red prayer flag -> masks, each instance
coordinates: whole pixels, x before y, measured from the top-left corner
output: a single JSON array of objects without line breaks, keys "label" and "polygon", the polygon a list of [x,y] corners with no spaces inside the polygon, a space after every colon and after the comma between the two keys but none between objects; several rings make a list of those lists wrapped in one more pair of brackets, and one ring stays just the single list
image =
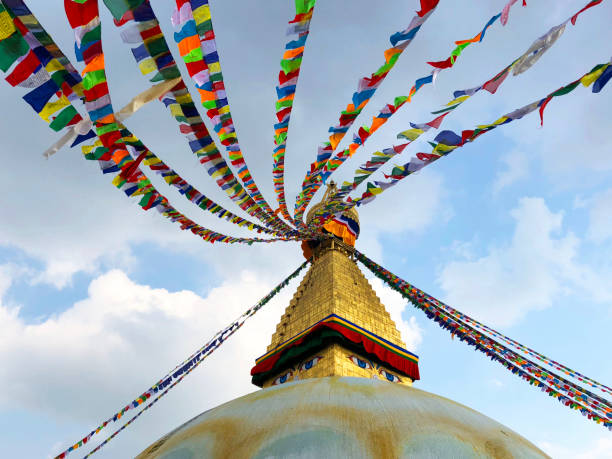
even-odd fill
[{"label": "red prayer flag", "polygon": [[37,67],[41,65],[40,61],[31,49],[26,56],[21,62],[17,64],[13,71],[6,77],[6,81],[12,86],[16,86],[26,80],[29,76],[33,74]]},{"label": "red prayer flag", "polygon": [[466,130],[462,131],[462,136],[461,145],[465,144],[468,139],[474,134],[474,130]]},{"label": "red prayer flag", "polygon": [[64,0],[64,8],[70,24],[72,28],[75,28],[89,23],[96,17],[98,16],[98,4],[97,0],[87,0],[83,3],[78,3],[72,0]]},{"label": "red prayer flag", "polygon": [[438,158],[440,156],[438,156],[434,154],[422,153],[422,152],[416,154],[417,158],[422,161],[430,161]]},{"label": "red prayer flag", "polygon": [[433,120],[427,123],[426,124],[436,129],[438,129],[440,126],[445,116],[446,116],[451,112],[447,112],[439,116]]},{"label": "red prayer flag", "polygon": [[541,122],[541,127],[543,124],[543,113],[545,109],[548,104],[552,99],[552,96],[548,96],[547,98],[543,100],[542,104],[540,106],[539,111]]},{"label": "red prayer flag", "polygon": [[573,16],[572,15],[571,21],[572,25],[575,25],[577,19],[580,14],[586,10],[601,3],[604,0],[593,0],[579,11]]},{"label": "red prayer flag", "polygon": [[453,62],[451,61],[452,57],[452,56],[447,58],[447,59],[443,61],[427,62],[430,65],[436,68],[442,69],[449,68],[453,66]]},{"label": "red prayer flag", "polygon": [[496,92],[499,87],[507,77],[510,71],[510,67],[507,68],[485,83],[484,82],[483,88],[492,94]]},{"label": "red prayer flag", "polygon": [[421,17],[422,17],[435,8],[439,2],[439,0],[420,0],[421,10],[417,11],[417,15]]}]

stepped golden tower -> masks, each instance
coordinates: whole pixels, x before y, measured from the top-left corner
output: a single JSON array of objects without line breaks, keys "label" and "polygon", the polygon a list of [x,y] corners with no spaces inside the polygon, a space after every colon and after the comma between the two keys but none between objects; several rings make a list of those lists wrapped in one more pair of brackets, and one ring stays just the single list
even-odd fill
[{"label": "stepped golden tower", "polygon": [[[360,232],[357,211],[351,210],[325,225],[323,230],[329,238],[303,244],[303,251],[312,264],[278,323],[270,344],[251,370],[252,382],[262,389],[204,412],[152,444],[139,455],[138,459],[263,458],[446,458],[542,458],[547,456],[531,443],[508,428],[471,409],[447,399],[412,387],[412,381],[419,379],[418,357],[406,349],[397,327],[353,259],[351,247]],[[313,206],[307,217],[307,222],[335,189],[331,185],[322,203]]]},{"label": "stepped golden tower", "polygon": [[[299,379],[335,376],[348,376],[385,379],[389,381],[410,385],[414,379],[418,379],[418,357],[407,351],[395,323],[352,258],[350,243],[355,241],[349,234],[348,245],[339,239],[346,231],[347,223],[341,221],[325,230],[337,237],[311,243],[305,250],[312,260],[312,265],[302,281],[280,321],[265,354],[257,360],[257,364],[253,369],[253,383],[262,387],[267,387]],[[307,217],[309,224],[315,212],[336,189],[332,181],[322,202],[312,208]],[[346,218],[358,225],[358,214],[352,209],[346,213]],[[273,366],[265,363],[275,357],[279,357]],[[407,362],[398,362],[402,356]]]}]

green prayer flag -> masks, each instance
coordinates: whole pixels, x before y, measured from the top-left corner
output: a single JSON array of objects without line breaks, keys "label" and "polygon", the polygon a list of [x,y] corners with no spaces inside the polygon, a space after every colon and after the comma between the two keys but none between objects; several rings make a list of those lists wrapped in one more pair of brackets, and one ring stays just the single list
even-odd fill
[{"label": "green prayer flag", "polygon": [[552,97],[558,96],[565,95],[569,93],[575,89],[580,83],[580,81],[576,81],[576,82],[570,84],[561,88],[560,88],[551,94]]},{"label": "green prayer flag", "polygon": [[78,113],[72,105],[68,105],[70,106],[65,107],[50,124],[50,128],[57,132],[63,129]]},{"label": "green prayer flag", "polygon": [[295,0],[295,4],[296,14],[302,14],[306,13],[315,6],[316,0]]},{"label": "green prayer flag", "polygon": [[27,53],[30,48],[27,43],[19,33],[14,33],[5,39],[0,41],[0,70],[6,72],[17,59]]},{"label": "green prayer flag", "polygon": [[148,52],[149,52],[150,56],[154,57],[154,58],[163,53],[169,52],[168,46],[164,37],[161,37],[149,42],[145,45]]},{"label": "green prayer flag", "polygon": [[301,66],[302,58],[303,57],[298,57],[300,58],[289,60],[287,59],[281,60],[280,64],[285,74],[288,74],[296,70]]},{"label": "green prayer flag", "polygon": [[106,82],[105,70],[96,70],[87,73],[83,79],[83,86],[84,90],[89,90],[98,84]]},{"label": "green prayer flag", "polygon": [[89,43],[101,40],[101,24],[98,24],[97,26],[85,33],[81,40],[82,43]]},{"label": "green prayer flag", "polygon": [[[139,6],[145,1],[143,0],[104,0],[105,5],[109,10],[115,19],[119,20],[124,16],[126,12]],[[83,2],[76,0],[80,3]]]}]

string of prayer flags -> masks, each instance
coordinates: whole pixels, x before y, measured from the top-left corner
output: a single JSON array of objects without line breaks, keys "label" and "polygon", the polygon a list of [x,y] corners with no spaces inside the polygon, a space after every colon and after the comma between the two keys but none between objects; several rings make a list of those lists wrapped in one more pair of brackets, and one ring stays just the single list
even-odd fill
[{"label": "string of prayer flags", "polygon": [[375,152],[370,160],[363,164],[355,171],[355,175],[352,182],[344,182],[342,186],[335,195],[329,200],[337,201],[345,198],[348,194],[354,190],[366,179],[395,156],[403,151],[408,144],[416,140],[418,137],[432,128],[438,129],[447,113],[446,113],[427,123],[417,124],[411,123],[412,129],[399,133],[397,139],[405,139],[409,141],[408,143],[385,149],[381,152]]},{"label": "string of prayer flags", "polygon": [[[197,125],[180,125],[181,132],[185,133],[191,141],[190,144],[195,154],[201,157],[201,162],[206,165],[209,175],[217,179],[217,184],[228,193],[231,199],[250,215],[255,217],[264,223],[267,218],[252,198],[247,194],[218,150],[213,140],[198,114],[184,83],[181,94],[168,94],[164,102],[172,112],[180,114],[184,111],[181,105],[188,98],[190,105],[188,109],[192,111],[189,118],[182,116],[176,119],[180,122],[184,120],[192,122],[197,120]],[[183,2],[179,9],[173,15],[173,23],[181,28],[175,35],[175,40],[178,44],[179,51],[186,65],[188,72],[194,81],[201,96],[202,103],[206,107],[209,97],[214,97],[214,91],[205,91],[199,87],[211,81],[208,67],[205,61],[190,2]],[[204,96],[213,92],[213,96]]]},{"label": "string of prayer flags", "polygon": [[352,156],[359,147],[364,144],[368,137],[383,125],[405,104],[410,102],[413,95],[425,84],[433,83],[441,70],[449,68],[453,66],[463,49],[472,43],[477,43],[482,41],[488,28],[501,17],[501,12],[491,18],[485,25],[481,32],[471,39],[456,41],[457,47],[451,52],[451,56],[444,61],[436,62],[427,62],[435,68],[430,75],[417,80],[407,96],[396,97],[393,104],[388,104],[374,117],[370,126],[362,126],[349,147],[327,163],[323,169],[323,182],[325,182],[328,176],[347,159]]},{"label": "string of prayer flags", "polygon": [[[83,119],[69,99],[74,94],[70,86],[64,82],[69,76],[62,66],[38,40],[10,7],[0,4],[0,68],[8,74],[5,79],[10,85],[26,88],[31,90],[22,97],[54,131],[58,132],[67,127],[77,124]],[[39,24],[37,20],[30,14],[28,18],[29,23]],[[41,26],[37,31],[39,36],[44,35],[48,36]],[[90,135],[79,138],[79,142],[92,137]],[[53,48],[54,43],[47,41],[48,47]],[[55,47],[57,55],[61,55],[59,48]]]},{"label": "string of prayer flags", "polygon": [[[563,31],[566,23],[571,21],[571,18],[559,25],[552,28],[545,34],[534,42],[525,53],[515,60],[508,66],[492,78],[480,86],[469,90],[455,91],[453,100],[446,104],[446,108],[432,113],[436,114],[442,113],[435,119],[427,123],[418,124],[410,123],[412,128],[401,133],[396,136],[414,142],[418,137],[432,128],[438,129],[446,115],[452,111],[480,90],[484,89],[491,93],[495,93],[512,69],[514,75],[522,73],[532,66],[542,54],[552,46]],[[352,183],[345,183],[339,191],[338,196],[331,199],[332,201],[342,199],[359,185],[365,179],[366,175],[357,173]],[[415,172],[421,169],[425,164],[424,157],[426,153],[420,153],[415,157],[407,165],[409,172]],[[405,171],[406,166],[395,166],[390,175],[385,175],[386,178],[396,178]],[[378,167],[382,166],[386,161],[378,162]],[[594,6],[592,1],[587,6]],[[515,70],[520,64],[520,71]],[[363,170],[363,166],[355,172]],[[375,171],[370,169],[370,175]],[[584,11],[586,7],[580,10]]]},{"label": "string of prayer flags", "polygon": [[25,4],[23,0],[5,0],[3,2],[6,8],[11,11],[12,15],[17,18],[22,30],[26,29],[28,33],[24,33],[24,37],[34,52],[44,64],[46,70],[61,88],[63,93],[71,100],[83,97],[83,93],[82,80],[78,72]]},{"label": "string of prayer flags", "polygon": [[179,32],[174,35],[175,40],[179,46],[179,51],[186,64],[192,68],[187,70],[192,74],[203,105],[209,118],[213,123],[213,127],[218,136],[221,143],[227,150],[231,164],[238,169],[236,174],[252,199],[256,202],[271,225],[280,230],[291,231],[290,227],[275,214],[259,190],[247,166],[239,143],[224,84],[223,77],[208,0],[176,0],[176,9],[172,17],[174,25],[180,28]]},{"label": "string of prayer flags", "polygon": [[364,181],[381,167],[398,154],[400,154],[409,144],[410,142],[375,152],[370,159],[355,170],[355,175],[352,182],[344,182],[338,191],[331,199],[334,200],[340,200],[345,198],[348,194],[354,190]]},{"label": "string of prayer flags", "polygon": [[[420,152],[408,162],[403,165],[395,165],[389,174],[384,174],[386,179],[391,181],[376,181],[366,183],[366,191],[357,199],[342,200],[351,190],[352,184],[343,184],[341,191],[330,198],[328,204],[317,212],[313,221],[319,227],[335,215],[343,212],[355,205],[360,206],[370,203],[380,194],[387,189],[397,184],[400,180],[430,164],[438,159],[497,126],[518,119],[539,108],[541,116],[548,103],[552,98],[569,93],[579,85],[578,80],[555,91],[544,98],[513,111],[489,125],[481,125],[475,130],[465,130],[459,135],[451,131],[442,131],[436,136],[433,151],[429,153]],[[597,94],[612,76],[612,70],[609,64],[599,64],[579,80],[585,86],[592,85],[592,91]],[[439,128],[445,116],[441,115],[429,123],[417,124],[411,123],[412,129],[401,132],[397,137],[413,141],[432,127]],[[455,108],[471,96],[465,94],[446,104]]]},{"label": "string of prayer flags", "polygon": [[[220,242],[229,244],[238,243],[244,243],[248,245],[255,243],[268,243],[280,241],[296,240],[294,236],[283,235],[277,238],[269,239],[232,237],[209,229],[197,224],[171,206],[167,199],[157,191],[148,178],[139,167],[149,152],[146,149],[135,158],[129,153],[117,163],[115,159],[107,160],[109,150],[103,146],[102,142],[98,140],[91,146],[83,147],[83,152],[86,159],[98,161],[103,173],[119,172],[112,183],[129,197],[140,197],[139,206],[144,210],[155,208],[159,213],[173,222],[179,224],[182,230],[188,230],[210,243]],[[231,218],[231,222],[244,226],[252,223],[244,221],[239,217],[235,216],[216,204],[209,210],[221,217]],[[194,189],[183,183],[182,191],[187,190],[191,197],[197,196]],[[119,139],[127,150],[125,140],[123,137]],[[176,176],[164,177],[173,182]],[[153,165],[152,170],[156,170]]]},{"label": "string of prayer flags", "polygon": [[[338,145],[361,112],[366,106],[395,64],[404,50],[408,47],[426,21],[437,7],[439,0],[420,0],[421,8],[412,19],[407,28],[400,32],[394,33],[390,38],[392,47],[384,51],[385,63],[369,77],[364,77],[359,81],[357,91],[353,94],[352,101],[341,114],[337,125],[329,128],[330,135],[328,140],[319,148],[317,158],[312,164],[304,179],[301,192],[296,198],[295,211],[295,221],[303,221],[303,215],[310,201],[323,183],[322,172]],[[336,161],[335,167],[354,152],[347,149]],[[369,134],[374,132],[371,128]]]},{"label": "string of prayer flags", "polygon": [[[434,68],[430,75],[420,78],[416,80],[407,97],[407,101],[410,102],[412,97],[420,88],[426,84],[433,84],[440,71],[446,69],[453,67],[453,66],[465,48],[474,43],[480,43],[484,38],[487,30],[499,19],[503,26],[507,23],[508,14],[510,9],[516,1],[509,1],[504,7],[501,12],[495,15],[488,20],[481,31],[472,38],[455,41],[455,47],[448,58],[442,61],[432,61],[426,62]],[[523,0],[523,6],[527,6],[525,0]],[[504,21],[501,21],[502,16],[504,16]]]},{"label": "string of prayer flags", "polygon": [[610,79],[612,73],[610,69],[611,63],[597,65],[578,79],[552,92],[545,97],[504,115],[492,123],[479,125],[474,130],[464,130],[459,134],[449,130],[441,131],[435,138],[432,153],[419,153],[407,163],[402,166],[396,166],[388,177],[392,180],[388,182],[377,181],[367,184],[367,191],[358,199],[353,200],[349,197],[348,201],[358,206],[368,203],[374,200],[376,196],[414,172],[472,141],[483,134],[503,125],[517,120],[534,111],[539,111],[541,121],[543,125],[543,114],[546,107],[553,98],[568,94],[581,84],[586,87],[592,86],[592,92],[598,93]]},{"label": "string of prayer flags", "polygon": [[[596,0],[590,2],[584,7],[569,18],[561,23],[555,26],[533,42],[527,50],[520,56],[489,80],[477,87],[469,89],[454,91],[454,97],[455,99],[447,104],[447,108],[443,109],[445,112],[453,110],[470,97],[476,93],[484,89],[493,95],[511,72],[515,76],[523,73],[534,65],[542,56],[547,51],[554,45],[560,36],[564,33],[567,23],[570,22],[575,25],[577,17],[583,12],[592,7],[601,3],[601,0]],[[431,113],[439,113],[443,110],[436,112]]]},{"label": "string of prayer flags", "polygon": [[[238,206],[252,216],[267,224],[272,219],[264,213],[242,187],[221,155],[200,116],[185,84],[182,80],[162,97],[162,101],[179,124],[180,131],[187,137],[189,146],[192,151],[206,168],[207,172]],[[121,28],[121,35],[124,42],[137,46],[131,49],[143,75],[156,71],[151,81],[169,80],[176,77],[180,77],[180,73],[169,49],[156,17],[148,0],[140,1],[133,5],[123,5],[122,0],[106,0],[107,5],[114,15],[124,11],[123,17],[115,18],[115,24]],[[278,224],[274,228],[278,231],[287,231],[286,227],[281,228]]]},{"label": "string of prayer flags", "polygon": [[[101,153],[105,154],[105,149],[96,144],[97,149],[91,150],[84,148],[85,158],[99,161],[104,173],[122,171],[113,179],[113,184],[128,196],[142,197],[138,204],[145,210],[156,208],[158,212],[171,221],[179,224],[182,230],[188,230],[210,243],[220,242],[229,244],[242,243],[249,245],[256,243],[268,243],[282,241],[295,240],[294,236],[283,235],[274,239],[242,238],[229,236],[206,228],[189,219],[169,204],[168,200],[155,189],[146,175],[140,170],[139,165],[148,155],[148,151],[142,152],[135,160],[131,155],[129,160],[121,164],[119,168],[112,165],[105,169],[108,163],[100,160],[99,148],[103,149]],[[250,229],[256,229],[253,224],[230,213],[209,200],[206,209],[216,214],[221,218],[225,218],[240,226],[246,226]],[[186,184],[176,183],[169,184],[184,187],[180,190],[186,190],[194,200],[200,196],[195,194],[196,190]],[[178,178],[175,176],[164,177],[164,179],[171,182]]]},{"label": "string of prayer flags", "polygon": [[186,181],[175,171],[168,166],[157,156],[152,152],[135,136],[122,124],[120,124],[122,136],[121,141],[125,143],[133,159],[141,164],[148,166],[151,170],[160,175],[167,184],[176,188],[181,195],[202,209],[207,211],[240,227],[244,227],[262,233],[270,234],[281,237],[286,234],[278,234],[272,230],[249,221],[232,213],[206,196]]},{"label": "string of prayer flags", "polygon": [[[396,97],[393,104],[386,104],[373,119],[370,126],[362,126],[353,138],[353,142],[348,147],[331,158],[312,165],[311,170],[317,171],[318,175],[307,176],[303,184],[303,193],[311,196],[300,202],[301,196],[296,202],[296,218],[302,218],[308,204],[322,183],[326,182],[327,178],[347,159],[351,157],[356,151],[372,134],[382,126],[406,103],[410,102],[412,97],[424,84],[433,83],[441,70],[452,67],[463,49],[472,43],[480,42],[484,38],[486,31],[496,20],[500,18],[502,13],[499,13],[491,18],[477,35],[471,39],[457,41],[455,49],[447,60],[439,62],[428,62],[435,68],[430,75],[417,80],[407,96]],[[328,152],[330,157],[335,148]]]},{"label": "string of prayer flags", "polygon": [[467,315],[466,315],[446,304],[428,296],[428,298],[450,315],[466,323],[475,328],[488,333],[506,344],[511,346],[523,354],[528,355],[564,373],[564,374],[603,392],[612,395],[612,388],[609,387],[586,376],[581,373],[570,368],[516,341]]},{"label": "string of prayer flags", "polygon": [[284,181],[284,162],[289,124],[298,80],[307,39],[309,34],[310,24],[314,10],[316,0],[295,0],[296,15],[294,19],[289,22],[290,26],[287,32],[288,35],[297,35],[297,38],[286,43],[284,53],[280,64],[279,81],[276,90],[277,94],[276,111],[277,122],[274,126],[274,130],[273,175],[274,188],[279,206],[280,211],[285,219],[301,228],[305,227],[299,219],[296,223],[287,210]]},{"label": "string of prayer flags", "polygon": [[456,315],[450,314],[444,304],[390,272],[361,253],[355,250],[356,258],[377,277],[399,293],[443,328],[449,331],[453,337],[457,336],[462,341],[484,353],[493,360],[503,365],[508,370],[557,399],[566,406],[578,410],[590,419],[612,431],[612,404],[608,401],[591,392],[523,357],[501,344],[491,337],[480,332]]},{"label": "string of prayer flags", "polygon": [[270,242],[287,239],[236,238],[216,232],[197,224],[172,207],[164,196],[159,193],[139,167],[144,156],[140,156],[140,160],[132,158],[125,143],[121,141],[122,137],[119,124],[115,118],[106,81],[104,58],[101,41],[101,28],[97,0],[83,0],[83,3],[75,3],[70,0],[65,0],[65,7],[69,21],[74,29],[80,56],[85,60],[86,66],[83,70],[86,106],[90,118],[95,124],[99,140],[92,146],[83,148],[85,158],[98,161],[103,173],[118,173],[112,183],[127,195],[141,197],[139,204],[144,210],[155,208],[164,216],[173,222],[180,224],[181,229],[190,231],[208,242],[239,243]]},{"label": "string of prayer flags", "polygon": [[[248,309],[229,325],[218,332],[206,343],[182,362],[160,379],[148,389],[89,433],[80,440],[56,456],[55,459],[64,459],[71,452],[87,444],[91,438],[110,424],[119,420],[128,411],[136,409],[148,401],[147,405],[117,431],[84,457],[88,457],[98,451],[120,432],[154,404],[172,388],[180,382],[237,331],[241,328],[244,323],[261,309],[285,287],[302,272],[309,262],[309,259],[303,263],[286,278],[276,286],[253,306]],[[158,393],[156,398],[151,398]]]}]

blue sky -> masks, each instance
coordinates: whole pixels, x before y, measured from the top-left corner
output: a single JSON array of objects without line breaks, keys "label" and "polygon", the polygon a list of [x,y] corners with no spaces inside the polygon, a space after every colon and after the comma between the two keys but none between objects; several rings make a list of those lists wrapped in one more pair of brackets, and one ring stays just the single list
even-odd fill
[{"label": "blue sky", "polygon": [[[21,101],[22,92],[5,84],[0,85],[3,166],[0,177],[0,376],[5,384],[0,396],[0,456],[5,457],[47,457],[57,453],[134,397],[257,300],[301,262],[301,252],[296,242],[248,247],[209,245],[139,207],[116,190],[93,162],[84,161],[77,150],[63,150],[47,161],[40,155],[58,137]],[[612,324],[612,142],[609,135],[612,107],[609,86],[597,95],[583,88],[549,103],[542,128],[536,113],[494,131],[410,177],[360,211],[362,231],[357,248],[409,282],[525,344],[601,382],[612,382],[607,341]],[[401,328],[408,346],[420,356],[422,380],[415,385],[472,407],[517,431],[555,457],[609,458],[612,442],[607,430],[564,407],[444,332],[374,279],[373,285]],[[358,79],[379,67],[390,35],[408,25],[418,1],[385,0],[384,7],[362,0],[319,0],[313,19],[290,128],[286,163],[289,208],[317,148],[353,93]],[[276,76],[293,2],[212,1],[212,12],[229,99],[246,160],[267,200],[273,204],[271,161]],[[263,353],[278,320],[298,284],[296,280],[190,377],[99,453],[99,457],[130,457],[192,416],[253,390],[248,373],[256,357]],[[441,74],[435,86],[426,86],[336,174],[340,182],[374,151],[397,142],[395,135],[413,122],[424,122],[458,90],[482,84],[528,48],[532,41],[580,9],[586,1],[543,1],[514,6],[507,26],[493,25],[482,43],[467,48],[453,68]],[[568,83],[610,57],[612,7],[605,3],[585,13],[527,73],[507,79],[496,94],[480,93],[446,118],[444,127],[458,130],[489,122]],[[473,37],[504,4],[504,0],[445,1],[436,10],[364,111],[360,124],[430,71],[426,61],[446,59],[456,40]],[[162,104],[152,102],[125,124],[165,161],[212,197],[236,211],[197,163]],[[113,103],[119,108],[148,86],[105,11],[103,17],[103,37]],[[59,0],[34,0],[27,3],[70,58],[73,38]],[[238,236],[249,234],[200,212],[153,176],[154,182],[179,209],[201,223]],[[152,0],[165,32],[171,32],[169,1]],[[426,147],[423,141],[406,149],[398,163]]]}]

